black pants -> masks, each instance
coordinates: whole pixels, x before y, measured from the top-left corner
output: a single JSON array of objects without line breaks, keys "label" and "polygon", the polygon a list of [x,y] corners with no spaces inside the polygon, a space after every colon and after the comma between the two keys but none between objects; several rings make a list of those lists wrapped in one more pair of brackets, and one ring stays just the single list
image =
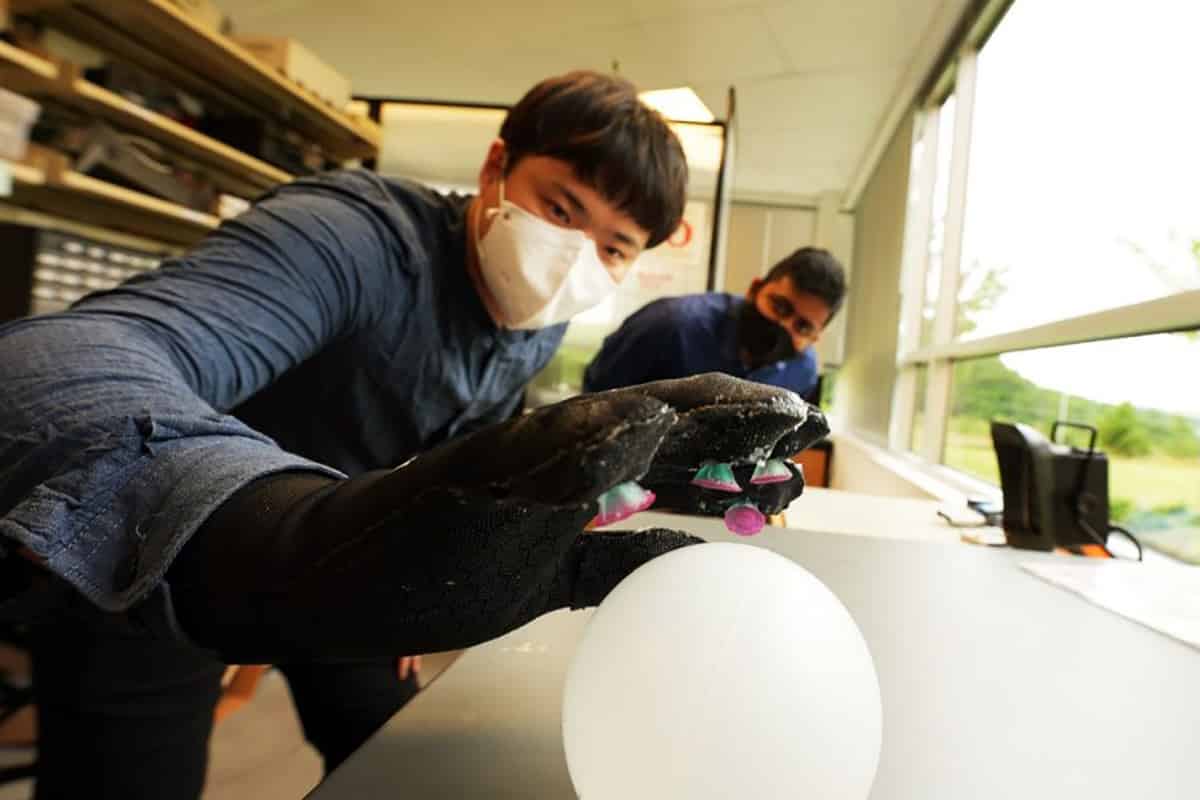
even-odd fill
[{"label": "black pants", "polygon": [[[129,800],[192,800],[200,796],[204,783],[213,714],[225,665],[208,654],[164,637],[136,614],[105,614],[78,598],[30,630],[39,718],[37,800],[90,797]],[[394,658],[334,664],[279,664],[287,680],[308,741],[322,754],[327,771],[337,766],[416,693],[415,677],[399,680]],[[236,713],[220,724],[239,725]]]}]

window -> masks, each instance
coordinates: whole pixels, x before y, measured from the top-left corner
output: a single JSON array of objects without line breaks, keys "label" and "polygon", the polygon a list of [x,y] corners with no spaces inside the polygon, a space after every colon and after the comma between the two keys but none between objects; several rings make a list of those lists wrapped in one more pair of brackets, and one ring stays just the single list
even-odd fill
[{"label": "window", "polygon": [[838,371],[838,367],[827,367],[821,376],[819,385],[820,391],[817,400],[817,404],[820,408],[828,410],[833,408],[837,397]]},{"label": "window", "polygon": [[1200,74],[1200,54],[1187,38],[1200,22],[1200,6],[1171,2],[1082,4],[1063,0],[1017,0],[991,31],[977,25],[916,120],[902,298],[921,298],[902,305],[900,373],[894,398],[891,444],[995,485],[1000,480],[989,433],[990,419],[1025,422],[1045,433],[1059,419],[1095,425],[1110,463],[1110,516],[1154,547],[1200,564],[1200,190],[1200,162],[1193,143],[1200,140],[1200,107],[1190,102],[1192,75]]},{"label": "window", "polygon": [[916,405],[914,409],[911,436],[909,447],[913,452],[922,452],[924,448],[925,412],[925,402],[928,378],[928,366],[920,365],[915,368],[915,399]]},{"label": "window", "polygon": [[1200,58],[1193,33],[1200,22],[1200,5],[1170,1],[1083,3],[1061,0],[1018,0],[978,56],[968,174],[958,335],[982,337],[1200,288],[1200,156],[1200,104],[1193,102]]},{"label": "window", "polygon": [[[1047,435],[1056,419],[1095,426],[1099,434],[1098,446],[1109,459],[1110,517],[1155,546],[1200,558],[1200,416],[1200,344],[1200,335],[1190,333],[1153,335],[1017,352],[957,362],[954,367],[953,400],[945,453],[945,464],[995,484],[1000,480],[989,432],[989,420],[998,419],[1027,423]],[[1069,443],[1085,447],[1081,437]]]},{"label": "window", "polygon": [[953,149],[956,108],[955,96],[951,95],[941,105],[936,117],[936,143],[932,200],[932,208],[924,298],[920,329],[920,344],[923,348],[933,343],[933,327],[935,319],[944,262],[950,187],[951,158]]}]

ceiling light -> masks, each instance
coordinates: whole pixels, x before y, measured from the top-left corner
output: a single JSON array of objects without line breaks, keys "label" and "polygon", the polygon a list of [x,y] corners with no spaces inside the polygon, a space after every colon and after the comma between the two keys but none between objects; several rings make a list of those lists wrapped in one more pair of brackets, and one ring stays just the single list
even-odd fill
[{"label": "ceiling light", "polygon": [[689,87],[674,88],[642,92],[639,96],[642,102],[661,113],[670,120],[687,122],[710,123],[715,122],[715,117],[696,93]]}]

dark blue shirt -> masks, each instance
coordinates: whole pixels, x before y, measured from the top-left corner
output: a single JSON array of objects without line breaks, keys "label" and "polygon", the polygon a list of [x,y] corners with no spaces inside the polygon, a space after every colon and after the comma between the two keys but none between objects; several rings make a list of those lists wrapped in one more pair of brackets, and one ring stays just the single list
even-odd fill
[{"label": "dark blue shirt", "polygon": [[397,465],[423,449],[514,414],[527,381],[547,363],[562,339],[564,325],[533,332],[496,329],[465,272],[465,197],[441,195],[412,183],[386,180],[368,172],[344,170],[281,186],[244,214],[226,223],[188,253],[111,291],[90,295],[66,312],[24,319],[0,327],[0,542],[19,541],[103,608],[124,609],[152,590],[189,536],[227,496],[256,477],[284,470],[313,470],[336,476]]},{"label": "dark blue shirt", "polygon": [[683,377],[713,371],[789,389],[803,396],[816,385],[818,374],[817,358],[810,347],[792,359],[749,369],[740,360],[737,342],[737,317],[746,299],[727,293],[706,293],[664,298],[651,302],[632,315],[613,333],[606,338],[600,351],[589,365],[584,376],[584,391],[598,391],[656,380]]}]

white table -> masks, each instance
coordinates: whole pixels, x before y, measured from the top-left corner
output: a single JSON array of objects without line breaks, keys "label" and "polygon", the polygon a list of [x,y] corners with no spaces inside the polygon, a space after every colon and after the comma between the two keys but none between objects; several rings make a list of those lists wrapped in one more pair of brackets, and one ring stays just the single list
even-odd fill
[{"label": "white table", "polygon": [[787,527],[803,531],[914,540],[914,539],[952,543],[959,543],[961,530],[953,527],[936,513],[943,504],[939,500],[879,496],[818,487],[806,487],[803,494],[793,502],[785,512]]},{"label": "white table", "polygon": [[[884,705],[883,749],[872,800],[1107,800],[1200,798],[1200,654],[1186,646],[1095,607],[1018,569],[1018,561],[1056,556],[914,541],[769,529],[748,541],[791,557],[825,582],[851,610],[875,657]],[[313,800],[346,800],[375,797],[552,800],[575,797],[565,767],[559,721],[563,675],[590,612],[558,612],[466,654],[310,795]],[[687,519],[687,528],[711,540],[732,540],[717,520]],[[641,515],[644,524],[679,524],[680,517]]]}]

